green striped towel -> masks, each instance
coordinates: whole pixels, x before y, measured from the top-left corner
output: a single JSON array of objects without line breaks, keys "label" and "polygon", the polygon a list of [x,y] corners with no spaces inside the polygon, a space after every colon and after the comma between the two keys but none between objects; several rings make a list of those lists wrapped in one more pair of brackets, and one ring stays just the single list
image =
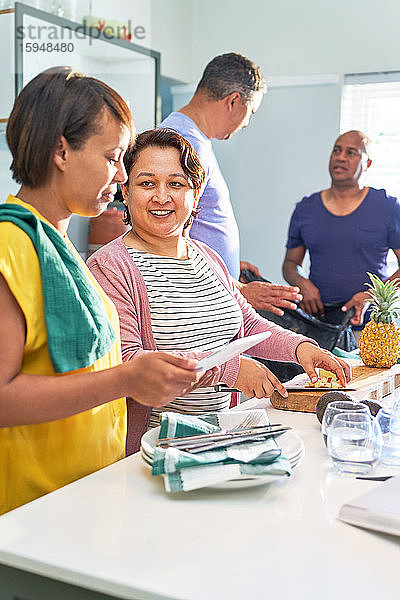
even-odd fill
[{"label": "green striped towel", "polygon": [[[287,477],[291,475],[291,469],[289,460],[281,456],[273,460],[265,453],[278,446],[273,438],[260,442],[251,442],[194,454],[173,448],[162,449],[156,446],[154,453],[152,471],[152,475],[163,475],[166,491],[171,492],[177,492],[193,490],[217,484],[244,476],[256,476],[273,475]],[[229,427],[229,418],[234,419],[240,413],[232,411],[223,413],[211,413],[198,417],[169,412],[162,413],[161,420],[160,438],[169,437],[184,437],[190,435],[215,432]],[[266,414],[263,409],[259,411],[265,419]],[[266,418],[261,424],[268,423]]]},{"label": "green striped towel", "polygon": [[8,203],[0,205],[0,221],[13,223],[25,232],[31,240],[38,255],[41,272],[46,326],[49,351],[53,366],[57,374],[75,370],[89,366],[109,351],[115,339],[115,335],[105,311],[102,299],[90,280],[83,266],[63,238],[54,228],[38,218],[31,211],[17,204]]},{"label": "green striped towel", "polygon": [[346,351],[340,348],[336,347],[332,350],[333,354],[341,358],[348,359],[354,359],[361,360],[358,347],[352,351]]},{"label": "green striped towel", "polygon": [[[362,360],[360,356],[359,350],[358,348],[352,351],[348,352],[336,347],[335,347],[332,352],[335,356],[337,356],[341,358]],[[398,364],[400,363],[400,356],[397,361],[397,365]]]}]

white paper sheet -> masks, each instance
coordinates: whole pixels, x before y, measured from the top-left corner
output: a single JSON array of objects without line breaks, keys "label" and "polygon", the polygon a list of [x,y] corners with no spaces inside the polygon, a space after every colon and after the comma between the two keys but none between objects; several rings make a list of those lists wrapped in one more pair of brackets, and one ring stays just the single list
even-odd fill
[{"label": "white paper sheet", "polygon": [[396,476],[358,497],[352,501],[343,505],[339,512],[338,518],[343,521],[366,528],[400,536],[400,505],[399,501],[400,493],[400,476]]}]

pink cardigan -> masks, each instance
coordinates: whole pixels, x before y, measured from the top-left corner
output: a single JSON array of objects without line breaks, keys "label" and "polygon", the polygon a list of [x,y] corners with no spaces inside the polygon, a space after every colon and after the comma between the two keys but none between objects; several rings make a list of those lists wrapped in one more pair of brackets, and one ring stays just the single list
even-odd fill
[{"label": "pink cardigan", "polygon": [[[127,362],[142,352],[156,350],[151,324],[150,307],[145,282],[140,272],[129,254],[121,236],[96,251],[87,261],[87,265],[106,293],[116,306],[120,320],[122,359]],[[273,334],[266,340],[246,352],[252,356],[271,360],[297,362],[296,349],[301,342],[308,341],[315,344],[314,340],[299,335],[289,330],[284,329],[260,317],[240,293],[219,256],[201,241],[188,240],[206,259],[224,286],[237,301],[242,311],[242,322],[237,338],[270,330]],[[128,428],[126,454],[131,454],[139,449],[141,436],[147,429],[151,408],[140,404],[132,399],[128,399]],[[232,388],[238,376],[240,360],[237,355],[219,367],[212,384],[223,383]],[[211,352],[176,352],[180,354],[200,359]]]}]

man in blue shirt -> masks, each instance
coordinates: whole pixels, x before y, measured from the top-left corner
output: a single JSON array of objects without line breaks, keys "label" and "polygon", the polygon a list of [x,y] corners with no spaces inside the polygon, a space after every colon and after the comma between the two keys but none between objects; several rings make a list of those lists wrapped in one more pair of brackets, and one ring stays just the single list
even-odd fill
[{"label": "man in blue shirt", "polygon": [[[190,237],[202,241],[215,250],[223,259],[231,275],[237,280],[241,269],[247,269],[259,276],[258,268],[246,262],[240,262],[239,245],[239,232],[229,195],[229,190],[221,172],[212,147],[211,139],[228,140],[237,131],[247,126],[251,117],[259,107],[266,89],[265,82],[260,70],[251,60],[237,53],[228,53],[216,57],[207,65],[193,97],[187,105],[169,115],[159,126],[174,129],[191,142],[201,162],[206,174],[198,206],[200,210],[198,217],[191,226]],[[247,284],[237,281],[237,285],[241,292],[255,309],[270,311],[279,315],[283,314],[282,308],[296,308],[295,302],[301,300],[299,289],[256,281]]]},{"label": "man in blue shirt", "polygon": [[[351,322],[355,325],[361,325],[368,299],[365,284],[369,279],[367,272],[375,274],[382,280],[387,280],[387,256],[389,249],[393,250],[400,266],[400,202],[395,198],[388,196],[384,190],[365,187],[360,183],[361,175],[372,165],[368,153],[368,139],[362,132],[352,130],[341,135],[335,142],[329,161],[329,171],[331,178],[330,188],[303,198],[296,206],[290,221],[286,254],[283,266],[283,273],[287,282],[300,288],[303,299],[300,305],[306,312],[315,316],[323,316],[325,304],[343,304],[342,310],[347,311],[354,306],[355,314]],[[310,256],[310,271],[308,279],[301,266],[307,249]],[[400,276],[400,267],[389,278],[393,279]]]}]

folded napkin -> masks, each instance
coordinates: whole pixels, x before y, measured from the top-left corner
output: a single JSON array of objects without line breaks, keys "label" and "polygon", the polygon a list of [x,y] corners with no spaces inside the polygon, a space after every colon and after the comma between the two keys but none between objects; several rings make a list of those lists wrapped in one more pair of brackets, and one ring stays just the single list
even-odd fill
[{"label": "folded napkin", "polygon": [[361,359],[358,348],[352,351],[346,351],[337,347],[335,347],[332,351],[333,354],[341,358],[350,359],[354,359],[361,360]]},{"label": "folded napkin", "polygon": [[0,206],[0,220],[13,223],[25,232],[31,240],[38,255],[41,272],[46,326],[49,351],[53,366],[56,372],[61,373],[75,370],[89,366],[109,351],[115,339],[115,335],[104,309],[102,300],[81,263],[56,229],[40,219],[29,210],[17,204],[8,203]]},{"label": "folded napkin", "polygon": [[[249,442],[238,445],[219,448],[195,454],[182,451],[172,447],[166,449],[155,447],[153,459],[152,475],[164,475],[165,488],[169,492],[176,492],[194,490],[244,476],[256,476],[273,475],[286,477],[291,475],[291,469],[289,460],[281,456],[274,459],[267,455],[267,451],[278,447],[273,437],[260,442]],[[197,417],[168,412],[161,414],[160,438],[171,437],[184,437],[191,435],[221,431],[220,419],[224,418],[226,423],[227,413],[211,413]],[[259,412],[266,416],[264,409]]]},{"label": "folded napkin", "polygon": [[[341,349],[337,347],[335,347],[332,352],[335,356],[337,356],[341,358],[362,360],[360,356],[359,350],[358,348],[352,351],[348,352]],[[400,356],[397,361],[397,364],[400,364]]]}]

